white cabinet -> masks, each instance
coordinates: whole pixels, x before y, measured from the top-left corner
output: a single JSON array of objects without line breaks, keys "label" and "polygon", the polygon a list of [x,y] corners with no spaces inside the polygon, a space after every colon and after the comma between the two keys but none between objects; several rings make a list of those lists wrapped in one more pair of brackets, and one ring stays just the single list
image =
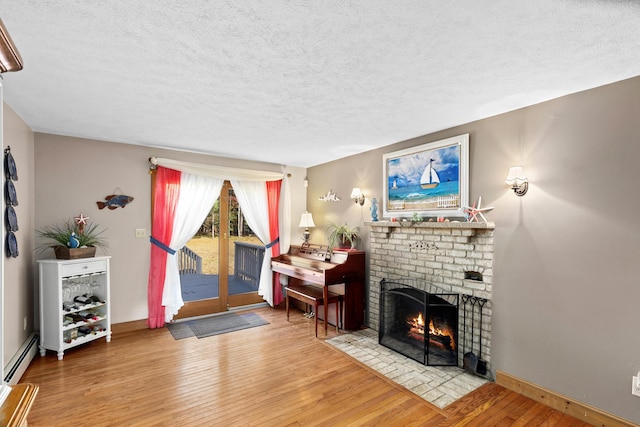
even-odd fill
[{"label": "white cabinet", "polygon": [[57,352],[58,360],[63,360],[64,350],[104,337],[108,343],[111,338],[110,303],[110,273],[109,266],[110,256],[68,260],[46,259],[37,261],[39,265],[40,337],[40,352],[43,357],[49,349]]}]

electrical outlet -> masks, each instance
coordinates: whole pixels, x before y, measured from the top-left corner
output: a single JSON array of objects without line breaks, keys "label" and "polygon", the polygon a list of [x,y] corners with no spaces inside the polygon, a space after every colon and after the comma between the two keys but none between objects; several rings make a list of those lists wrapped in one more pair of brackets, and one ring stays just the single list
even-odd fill
[{"label": "electrical outlet", "polygon": [[638,376],[633,376],[632,379],[632,394],[636,396],[640,397],[640,372],[638,372]]},{"label": "electrical outlet", "polygon": [[136,229],[135,232],[135,237],[138,238],[142,238],[146,237],[146,229]]}]

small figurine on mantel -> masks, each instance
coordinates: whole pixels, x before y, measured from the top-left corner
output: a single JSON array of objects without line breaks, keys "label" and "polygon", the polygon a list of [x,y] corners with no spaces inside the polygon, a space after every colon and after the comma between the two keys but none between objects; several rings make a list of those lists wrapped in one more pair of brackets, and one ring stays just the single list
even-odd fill
[{"label": "small figurine on mantel", "polygon": [[378,221],[377,208],[377,200],[376,198],[372,198],[371,201],[371,209],[370,207],[371,212],[372,222],[376,222]]}]

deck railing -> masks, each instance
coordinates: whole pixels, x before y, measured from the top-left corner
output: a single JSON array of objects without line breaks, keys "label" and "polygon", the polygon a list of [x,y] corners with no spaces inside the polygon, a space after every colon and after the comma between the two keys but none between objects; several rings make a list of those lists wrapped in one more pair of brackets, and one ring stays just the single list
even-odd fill
[{"label": "deck railing", "polygon": [[265,248],[263,246],[244,242],[234,241],[235,250],[234,275],[239,278],[256,286],[257,289],[260,278],[260,274],[263,261]]},{"label": "deck railing", "polygon": [[202,258],[194,252],[185,246],[178,252],[178,256],[179,274],[202,274]]},{"label": "deck railing", "polygon": [[[243,242],[234,242],[235,257],[233,274],[237,277],[258,287],[265,249],[264,246]],[[193,251],[185,246],[178,253],[179,272],[181,275],[186,274],[202,274],[202,258]]]}]

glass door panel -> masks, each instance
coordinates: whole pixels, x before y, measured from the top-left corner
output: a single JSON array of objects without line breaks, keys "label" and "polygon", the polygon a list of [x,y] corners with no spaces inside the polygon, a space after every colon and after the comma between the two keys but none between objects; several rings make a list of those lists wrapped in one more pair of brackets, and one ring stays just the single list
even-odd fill
[{"label": "glass door panel", "polygon": [[180,252],[181,278],[183,299],[186,303],[175,318],[185,318],[227,311],[230,307],[237,307],[261,302],[264,300],[256,293],[260,270],[255,264],[262,261],[264,246],[247,225],[230,183],[225,181],[219,198],[198,232]]}]

